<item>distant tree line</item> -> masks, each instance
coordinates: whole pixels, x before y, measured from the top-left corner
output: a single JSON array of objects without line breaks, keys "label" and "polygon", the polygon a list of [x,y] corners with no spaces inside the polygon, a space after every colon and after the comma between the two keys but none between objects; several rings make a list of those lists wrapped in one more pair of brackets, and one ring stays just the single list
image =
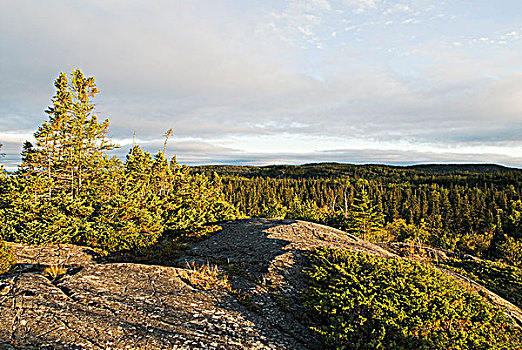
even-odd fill
[{"label": "distant tree line", "polygon": [[217,166],[196,168],[192,170],[199,173],[216,172],[223,176],[223,188],[225,197],[247,216],[294,218],[309,220],[330,225],[376,241],[409,241],[472,254],[491,259],[503,259],[514,264],[522,261],[522,171],[487,165],[486,171],[461,171],[458,166],[446,167],[440,166],[433,171],[371,165],[359,166],[336,164],[319,164],[301,166],[244,167]]}]

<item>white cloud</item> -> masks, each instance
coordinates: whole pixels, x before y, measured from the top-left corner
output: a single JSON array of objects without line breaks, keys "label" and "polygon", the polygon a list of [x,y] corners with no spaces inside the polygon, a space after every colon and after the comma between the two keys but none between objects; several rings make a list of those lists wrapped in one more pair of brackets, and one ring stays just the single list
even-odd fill
[{"label": "white cloud", "polygon": [[[67,70],[73,64],[96,76],[101,92],[96,105],[102,117],[110,116],[112,136],[125,141],[135,129],[149,148],[162,143],[156,138],[172,126],[175,131],[177,151],[189,154],[190,161],[206,160],[273,159],[279,154],[286,159],[334,159],[336,146],[364,150],[361,154],[385,157],[385,153],[422,157],[419,152],[457,155],[459,149],[518,161],[512,152],[520,150],[522,123],[519,28],[510,23],[488,26],[452,20],[451,4],[434,1],[290,1],[272,6],[262,3],[250,8],[243,3],[183,2],[96,1],[85,4],[52,0],[45,2],[24,2],[4,0],[0,20],[0,139],[14,160],[19,149],[12,135],[30,135],[45,118],[43,111],[53,94],[52,81],[60,70]],[[268,138],[274,155],[263,158],[263,141]],[[342,160],[348,161],[356,152],[352,150]],[[278,150],[291,147],[295,155]]]},{"label": "white cloud", "polygon": [[330,3],[326,0],[310,0],[306,5],[307,10],[311,11],[316,9],[323,10],[329,10],[332,8],[331,7]]},{"label": "white cloud", "polygon": [[411,13],[412,11],[412,9],[407,4],[403,4],[399,3],[400,4],[396,4],[387,8],[383,13],[384,16],[390,15],[396,13],[402,13],[400,12]]},{"label": "white cloud", "polygon": [[408,18],[401,22],[401,24],[417,24],[421,23],[421,21],[417,19],[413,18]]}]

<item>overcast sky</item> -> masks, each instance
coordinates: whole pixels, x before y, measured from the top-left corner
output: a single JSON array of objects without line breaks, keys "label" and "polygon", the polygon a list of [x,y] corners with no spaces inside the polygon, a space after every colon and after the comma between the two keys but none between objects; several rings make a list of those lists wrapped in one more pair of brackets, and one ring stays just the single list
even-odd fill
[{"label": "overcast sky", "polygon": [[491,162],[522,168],[522,0],[313,0],[291,1],[274,0],[168,1],[116,1],[0,0],[0,142],[6,155],[0,162],[12,168],[17,164],[22,141],[27,140],[47,117],[44,112],[54,93],[53,81],[59,74],[77,67],[94,76],[101,92],[96,99],[97,115],[111,120],[110,135],[122,147],[113,154],[123,155],[128,151],[134,130],[139,144],[154,152],[162,145],[162,134],[171,127],[175,131],[167,152],[187,164],[297,164],[320,161],[402,164],[429,162]]}]

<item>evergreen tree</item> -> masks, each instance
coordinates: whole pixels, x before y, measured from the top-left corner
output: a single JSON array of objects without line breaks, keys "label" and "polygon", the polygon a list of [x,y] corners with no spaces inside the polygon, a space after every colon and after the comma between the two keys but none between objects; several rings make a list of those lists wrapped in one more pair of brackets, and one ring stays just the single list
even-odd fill
[{"label": "evergreen tree", "polygon": [[22,164],[18,168],[17,175],[28,176],[34,175],[36,170],[37,164],[37,159],[39,158],[38,153],[39,153],[34,147],[32,143],[28,141],[25,141],[22,147],[22,154],[21,152]]},{"label": "evergreen tree", "polygon": [[370,234],[382,228],[383,222],[383,217],[382,213],[378,211],[376,206],[371,203],[367,192],[364,186],[362,186],[359,194],[355,196],[351,209],[351,219],[352,223],[351,227],[351,231],[358,235],[362,235],[363,239],[367,239]]},{"label": "evergreen tree", "polygon": [[99,122],[95,113],[93,99],[99,92],[92,77],[85,77],[80,70],[74,70],[69,77],[62,72],[55,82],[56,92],[51,105],[46,111],[49,117],[39,128],[35,134],[36,146],[27,141],[23,146],[22,162],[15,177],[10,178],[0,173],[0,235],[11,241],[36,244],[52,242],[73,243],[102,248],[112,252],[122,250],[138,252],[153,245],[166,230],[173,231],[189,230],[200,227],[208,223],[235,218],[238,211],[224,199],[219,176],[190,175],[188,168],[179,166],[174,158],[169,162],[165,157],[166,143],[173,130],[167,131],[163,148],[154,157],[135,144],[131,149],[124,164],[116,158],[110,159],[105,152],[116,147],[107,138],[109,120]]},{"label": "evergreen tree", "polygon": [[22,155],[23,161],[20,167],[21,172],[31,171],[47,180],[47,198],[51,198],[55,192],[68,191],[74,199],[99,173],[107,160],[104,151],[117,147],[106,138],[109,125],[109,119],[99,122],[94,112],[95,106],[93,101],[98,91],[93,77],[85,77],[81,70],[75,69],[69,79],[65,73],[61,73],[55,81],[56,94],[52,99],[52,105],[45,111],[49,117],[34,134],[36,141],[36,148],[26,141]]}]

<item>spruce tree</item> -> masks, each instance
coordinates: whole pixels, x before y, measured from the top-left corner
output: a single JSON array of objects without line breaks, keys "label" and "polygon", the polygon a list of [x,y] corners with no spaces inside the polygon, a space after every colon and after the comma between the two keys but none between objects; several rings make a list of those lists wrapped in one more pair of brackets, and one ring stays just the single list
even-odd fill
[{"label": "spruce tree", "polygon": [[94,111],[94,97],[99,93],[93,77],[87,77],[77,68],[68,76],[62,72],[54,82],[56,91],[46,112],[48,117],[34,134],[36,141],[35,145],[27,142],[23,145],[22,163],[19,167],[16,178],[11,181],[16,190],[11,192],[10,199],[4,211],[4,221],[1,228],[7,238],[17,241],[29,243],[64,242],[84,243],[92,230],[92,214],[102,201],[101,194],[107,191],[106,175],[115,164],[104,152],[115,147],[106,137],[108,131],[109,119],[99,123]]},{"label": "spruce tree", "polygon": [[359,194],[354,197],[354,201],[351,207],[351,231],[358,235],[362,235],[363,239],[367,239],[370,234],[382,228],[383,224],[383,216],[376,206],[371,203],[367,192],[364,186],[361,189]]},{"label": "spruce tree", "polygon": [[23,161],[20,167],[20,171],[30,170],[47,181],[47,198],[51,198],[55,192],[68,191],[74,199],[93,179],[100,171],[107,159],[104,152],[117,147],[107,139],[109,119],[99,122],[94,112],[95,106],[93,99],[99,93],[93,77],[87,77],[77,68],[69,77],[62,72],[55,81],[56,94],[52,99],[52,105],[45,111],[50,118],[42,124],[34,134],[36,141],[36,149],[29,143],[24,144]]},{"label": "spruce tree", "polygon": [[165,230],[172,231],[191,230],[213,222],[234,218],[238,213],[225,199],[221,189],[221,181],[216,175],[211,179],[203,175],[191,175],[187,167],[179,167],[174,156],[170,162],[165,157],[166,143],[173,130],[166,131],[164,147],[154,156],[133,144],[125,163],[106,155],[106,151],[116,147],[107,138],[109,119],[99,122],[95,112],[94,97],[99,93],[93,77],[86,77],[78,68],[68,76],[62,72],[55,82],[56,92],[47,110],[48,118],[34,134],[36,141],[35,146],[28,141],[23,145],[22,162],[15,177],[10,178],[0,173],[0,236],[11,241],[36,244],[55,242],[81,244],[104,249],[111,252],[125,250],[137,252],[156,243]]}]

